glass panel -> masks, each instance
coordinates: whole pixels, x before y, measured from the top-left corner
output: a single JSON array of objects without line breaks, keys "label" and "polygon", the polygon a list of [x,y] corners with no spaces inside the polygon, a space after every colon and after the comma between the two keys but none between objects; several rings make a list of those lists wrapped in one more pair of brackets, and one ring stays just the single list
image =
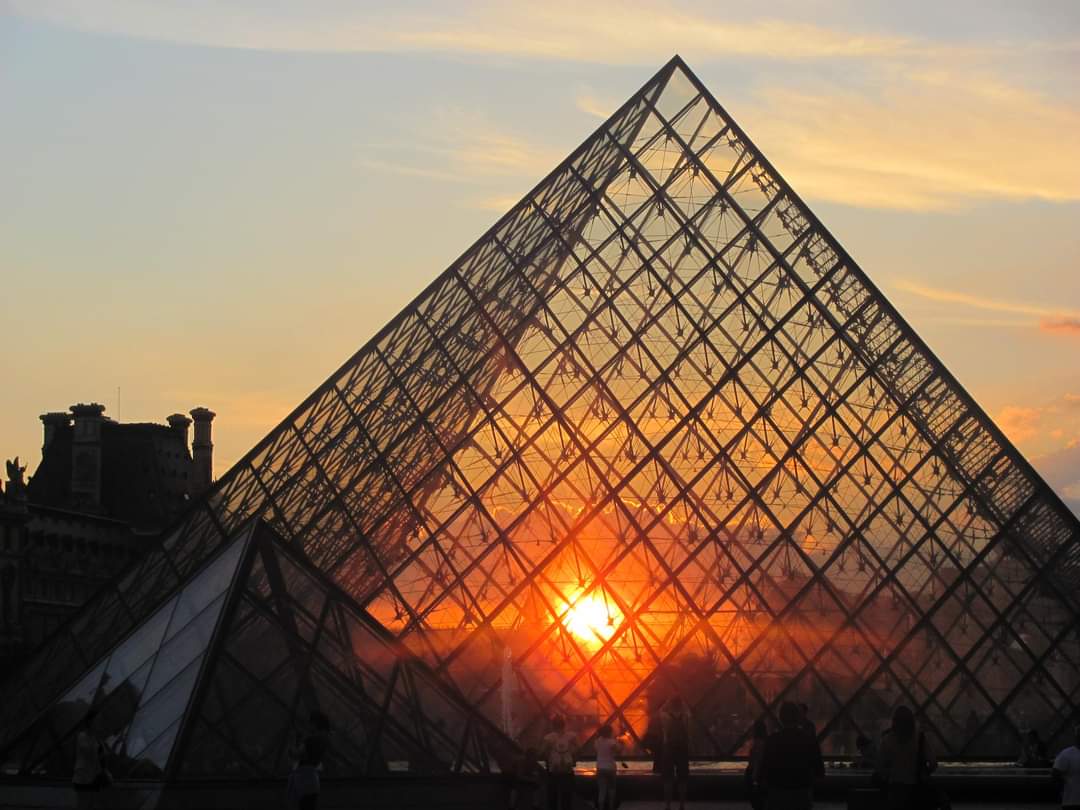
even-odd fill
[{"label": "glass panel", "polygon": [[238,561],[247,544],[238,540],[233,542],[217,559],[212,562],[193,580],[185,586],[178,600],[177,607],[165,637],[166,641],[172,638],[209,604],[225,591],[231,581]]},{"label": "glass panel", "polygon": [[249,614],[241,620],[239,614],[224,643],[224,648],[228,654],[258,678],[262,679],[269,675],[289,654],[289,648],[279,627],[259,613],[249,608]]},{"label": "glass panel", "polygon": [[167,729],[149,746],[138,752],[128,751],[132,759],[129,768],[125,774],[127,778],[138,779],[153,779],[162,777],[174,743],[181,726],[182,720],[177,720]]},{"label": "glass panel", "polygon": [[101,680],[106,664],[101,662],[58,702],[50,710],[48,714],[49,725],[60,738],[77,725],[92,705],[100,696]]},{"label": "glass panel", "polygon": [[286,587],[290,595],[303,609],[316,618],[320,615],[324,598],[323,588],[284,555],[279,555],[279,564]]},{"label": "glass panel", "polygon": [[195,727],[186,746],[186,756],[180,767],[180,775],[187,777],[214,777],[218,778],[264,776],[269,773],[269,769],[253,763],[211,726],[200,719]]},{"label": "glass panel", "polygon": [[70,704],[85,703],[88,709],[93,702],[98,689],[106,662],[102,661],[83,677],[81,681],[62,698],[61,702]]},{"label": "glass panel", "polygon": [[97,733],[107,744],[120,743],[136,712],[143,698],[143,687],[153,665],[153,660],[147,662],[128,679],[115,687],[107,700],[99,706],[99,715],[97,721]]},{"label": "glass panel", "polygon": [[155,695],[152,699],[140,706],[132,722],[125,739],[125,746],[128,756],[136,757],[164,732],[185,710],[198,674],[202,656],[198,656],[182,672]]},{"label": "glass panel", "polygon": [[134,671],[157,652],[177,599],[173,599],[160,609],[113,652],[109,660],[103,690],[107,692],[123,683]]},{"label": "glass panel", "polygon": [[266,765],[274,762],[281,747],[286,744],[293,729],[292,717],[279,700],[261,687],[256,687],[246,701],[232,710],[224,723],[219,726],[219,731],[249,761]]},{"label": "glass panel", "polygon": [[203,653],[209,644],[225,595],[222,595],[182,630],[162,647],[156,659],[144,696],[148,698],[152,696],[190,662]]}]

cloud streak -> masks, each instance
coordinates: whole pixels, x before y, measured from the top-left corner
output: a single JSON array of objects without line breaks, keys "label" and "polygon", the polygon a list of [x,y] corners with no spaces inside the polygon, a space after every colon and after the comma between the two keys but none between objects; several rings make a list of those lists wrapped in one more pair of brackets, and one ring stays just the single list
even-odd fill
[{"label": "cloud streak", "polygon": [[357,164],[364,169],[453,183],[475,185],[505,178],[529,178],[537,180],[558,163],[560,156],[551,148],[500,128],[471,111],[455,108],[424,111],[427,118],[424,127],[409,127],[427,133],[419,140],[403,139],[397,142],[362,143]]},{"label": "cloud streak", "polygon": [[1029,316],[1040,320],[1031,322],[1032,326],[1039,326],[1048,331],[1058,330],[1071,332],[1075,331],[1080,332],[1080,312],[1034,304],[990,298],[942,288],[933,287],[904,279],[898,279],[891,284],[894,288],[937,303],[953,304],[974,309]]},{"label": "cloud streak", "polygon": [[588,92],[580,92],[575,99],[575,106],[578,110],[596,118],[606,120],[615,110],[617,105],[609,102],[599,100],[592,94]]},{"label": "cloud streak", "polygon": [[[827,24],[752,17],[750,6],[719,15],[669,2],[651,3],[602,1],[586,4],[558,1],[515,5],[495,2],[369,4],[330,0],[317,5],[268,4],[254,0],[189,0],[185,3],[96,0],[91,14],[82,0],[7,0],[14,14],[80,30],[227,48],[322,52],[440,53],[457,57],[657,65],[676,51],[727,62],[829,65],[810,83],[788,69],[784,85],[768,79],[750,81],[742,90],[748,100],[735,112],[748,131],[804,197],[855,206],[926,211],[956,211],[985,200],[1080,201],[1080,110],[1071,98],[1058,99],[1017,84],[1018,66],[1080,54],[1080,44],[1070,39],[1039,41],[943,42],[873,30],[839,18]],[[473,137],[455,154],[446,154],[443,165],[413,168],[445,179],[458,174],[512,172],[530,161],[519,141]],[[577,110],[604,119],[615,105],[583,89],[573,98]],[[382,157],[371,158],[380,172],[407,162]],[[545,167],[530,167],[531,176],[541,177]]]},{"label": "cloud streak", "polygon": [[906,38],[865,31],[840,29],[772,19],[744,20],[724,19],[682,9],[672,3],[651,4],[605,0],[584,4],[560,0],[531,4],[476,2],[448,4],[395,4],[386,9],[340,0],[328,0],[317,7],[238,0],[225,4],[212,0],[149,4],[136,0],[96,0],[91,14],[82,0],[8,0],[12,12],[23,16],[88,31],[219,47],[296,51],[328,51],[435,52],[598,62],[608,64],[650,64],[667,58],[676,50],[723,53],[729,56],[760,56],[783,61],[865,57],[900,52],[913,46]]},{"label": "cloud streak", "polygon": [[1022,444],[1035,437],[1039,431],[1042,412],[1040,408],[1017,406],[1007,406],[1000,411],[994,420],[1004,433],[1016,444]]},{"label": "cloud streak", "polygon": [[1080,337],[1080,318],[1076,317],[1071,318],[1043,319],[1039,325],[1042,331],[1059,334],[1065,334]]},{"label": "cloud streak", "polygon": [[974,295],[940,287],[934,287],[905,279],[897,279],[891,284],[895,289],[932,301],[943,303],[957,303],[962,307],[1023,315],[1033,315],[1037,318],[1052,319],[1063,319],[1067,322],[1074,322],[1080,319],[1080,313],[1019,301],[1010,301]]},{"label": "cloud streak", "polygon": [[974,78],[967,67],[960,66],[932,71],[890,72],[859,92],[827,85],[799,91],[777,86],[763,88],[745,118],[748,130],[803,195],[852,205],[919,210],[956,210],[986,199],[1012,200],[1035,199],[1059,202],[1080,200],[1080,142],[1064,134],[1080,130],[1080,109],[1010,84],[989,74]]}]

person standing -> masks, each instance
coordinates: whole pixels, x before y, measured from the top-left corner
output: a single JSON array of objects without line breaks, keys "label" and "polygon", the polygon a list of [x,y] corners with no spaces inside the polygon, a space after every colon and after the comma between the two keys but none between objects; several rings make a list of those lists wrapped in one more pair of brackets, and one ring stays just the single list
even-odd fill
[{"label": "person standing", "polygon": [[561,716],[556,715],[551,718],[551,730],[543,739],[543,753],[547,763],[548,775],[547,805],[549,810],[572,810],[573,800],[573,780],[575,760],[575,735],[565,729],[565,722]]},{"label": "person standing", "polygon": [[538,761],[538,752],[535,747],[527,746],[520,757],[515,762],[512,771],[514,778],[510,807],[514,810],[534,810],[534,795],[538,786],[541,782],[541,771]]},{"label": "person standing", "polygon": [[754,724],[753,728],[750,752],[745,776],[750,803],[752,810],[765,810],[765,797],[764,792],[757,780],[765,750],[768,735],[765,719],[758,719]]},{"label": "person standing", "polygon": [[600,727],[595,744],[597,773],[596,774],[598,797],[597,806],[598,810],[614,810],[616,803],[616,782],[617,770],[615,757],[619,747],[618,741],[614,736],[611,725],[607,724]]},{"label": "person standing", "polygon": [[878,782],[884,784],[886,795],[886,807],[890,810],[906,810],[926,804],[927,779],[937,764],[923,733],[917,729],[913,712],[909,707],[901,705],[894,710],[891,728],[883,736],[875,775]]},{"label": "person standing", "polygon": [[780,729],[768,737],[756,780],[765,790],[765,807],[769,810],[808,810],[812,807],[814,781],[824,776],[824,765],[817,739],[807,733],[802,723],[802,715],[798,706],[789,701],[782,704],[779,711]]},{"label": "person standing", "polygon": [[1080,724],[1074,728],[1074,744],[1064,749],[1058,754],[1053,763],[1052,772],[1055,779],[1061,783],[1062,787],[1061,810],[1080,810]]},{"label": "person standing", "polygon": [[290,750],[290,754],[298,763],[290,775],[288,783],[288,796],[299,810],[317,810],[321,791],[320,773],[325,755],[329,745],[329,719],[323,712],[315,710],[309,714],[310,729],[306,734],[298,734],[295,744]]},{"label": "person standing", "polygon": [[90,810],[99,806],[99,793],[111,783],[111,777],[105,765],[104,757],[105,751],[103,745],[97,736],[96,727],[97,713],[95,709],[90,709],[80,722],[76,740],[75,761],[71,785],[76,793],[77,807],[81,810]]},{"label": "person standing", "polygon": [[670,810],[674,784],[678,784],[680,810],[685,810],[689,768],[690,719],[688,707],[681,697],[676,695],[667,702],[661,713],[662,735],[662,770],[664,782],[665,810]]}]

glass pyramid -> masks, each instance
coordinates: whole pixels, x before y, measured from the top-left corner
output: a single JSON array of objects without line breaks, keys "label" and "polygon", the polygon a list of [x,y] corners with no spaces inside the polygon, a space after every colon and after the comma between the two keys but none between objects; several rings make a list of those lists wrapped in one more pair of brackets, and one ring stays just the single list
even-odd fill
[{"label": "glass pyramid", "polygon": [[[224,477],[138,569],[112,585],[35,657],[7,693],[19,695],[4,722],[8,751],[70,685],[68,676],[92,666],[135,624],[158,609],[156,594],[183,582],[249,519],[263,519],[314,586],[296,586],[291,639],[327,627],[321,600],[356,606],[446,693],[467,701],[469,729],[497,725],[507,737],[531,742],[554,711],[587,736],[606,720],[640,743],[662,702],[680,692],[695,709],[694,756],[723,757],[744,751],[752,724],[790,698],[807,703],[827,754],[853,753],[857,733],[876,734],[897,702],[915,706],[936,748],[957,757],[1014,756],[1026,726],[1058,740],[1080,712],[1080,524],[886,300],[677,56]],[[285,667],[265,674],[233,672],[246,658],[227,653],[180,731],[230,754],[176,760],[175,776],[280,769],[284,717],[321,688],[334,699],[406,722],[378,686],[358,688],[334,661],[347,654],[345,619],[331,620],[338,647],[306,676]],[[237,699],[210,699],[220,680],[222,695],[256,686],[279,702],[278,712],[245,712]],[[398,754],[372,755],[366,726],[343,755],[355,770],[388,766]],[[225,649],[261,632],[258,610],[233,616]],[[235,731],[266,719],[268,750],[244,751]],[[360,646],[352,660],[383,673]],[[414,712],[418,730],[434,723],[424,708]]]}]

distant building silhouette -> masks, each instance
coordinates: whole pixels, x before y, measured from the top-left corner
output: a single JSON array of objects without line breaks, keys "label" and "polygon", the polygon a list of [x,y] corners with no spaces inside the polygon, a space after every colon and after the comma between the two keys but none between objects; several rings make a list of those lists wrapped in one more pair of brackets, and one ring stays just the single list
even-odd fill
[{"label": "distant building silhouette", "polygon": [[14,665],[49,635],[100,586],[132,560],[184,509],[189,500],[207,489],[213,480],[211,425],[215,413],[202,407],[191,410],[195,426],[194,445],[189,449],[188,432],[193,420],[180,413],[167,416],[167,424],[117,422],[105,415],[104,405],[79,403],[64,412],[45,413],[40,418],[44,426],[42,458],[33,476],[24,483],[18,459],[7,465],[8,480],[0,493],[0,662],[0,673]]}]

